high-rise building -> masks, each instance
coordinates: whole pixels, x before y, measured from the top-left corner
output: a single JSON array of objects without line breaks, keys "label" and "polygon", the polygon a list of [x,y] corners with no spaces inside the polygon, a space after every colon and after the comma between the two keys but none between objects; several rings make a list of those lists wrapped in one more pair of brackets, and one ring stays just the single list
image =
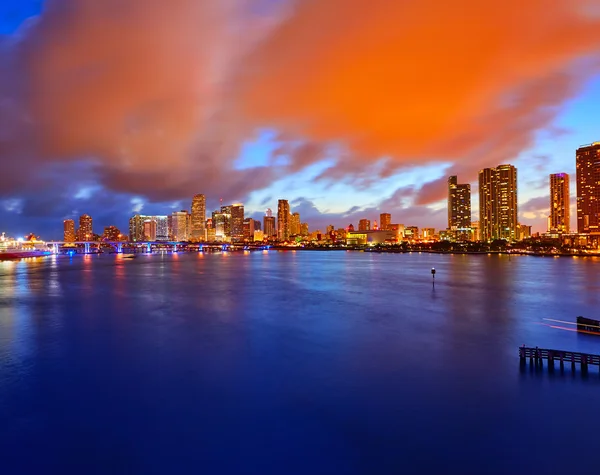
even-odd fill
[{"label": "high-rise building", "polygon": [[121,235],[121,233],[119,229],[114,226],[108,226],[104,228],[103,238],[109,241],[120,241]]},{"label": "high-rise building", "polygon": [[231,242],[244,242],[244,208],[243,204],[240,203],[231,205]]},{"label": "high-rise building", "polygon": [[391,214],[387,213],[381,213],[380,216],[380,227],[379,225],[380,230],[389,230],[389,229],[391,222]]},{"label": "high-rise building", "polygon": [[174,241],[188,241],[188,213],[185,209],[180,211],[176,211],[171,214],[171,234]]},{"label": "high-rise building", "polygon": [[458,184],[457,176],[450,176],[448,179],[448,229],[461,233],[469,232],[471,227],[471,193],[470,184]]},{"label": "high-rise building", "polygon": [[362,219],[359,221],[358,230],[359,231],[366,231],[370,230],[370,220],[366,219]]},{"label": "high-rise building", "polygon": [[64,236],[63,238],[65,242],[73,242],[76,240],[75,231],[75,223],[73,219],[66,219],[63,223],[64,232]]},{"label": "high-rise building", "polygon": [[260,220],[254,220],[254,230],[262,230],[261,225],[261,224]]},{"label": "high-rise building", "polygon": [[550,211],[548,231],[552,233],[570,233],[570,190],[569,175],[565,173],[550,174]]},{"label": "high-rise building", "polygon": [[91,216],[86,214],[82,214],[79,219],[79,228],[77,231],[77,239],[80,241],[90,241],[94,239],[93,230],[93,224]]},{"label": "high-rise building", "polygon": [[517,184],[517,169],[511,165],[500,165],[495,168],[487,168],[479,171],[480,223],[480,230],[481,240],[486,241],[497,239],[505,239],[509,241],[515,241],[518,237],[517,223],[518,211]]},{"label": "high-rise building", "polygon": [[192,198],[191,211],[191,239],[195,241],[204,241],[205,239],[206,206],[205,194],[197,194]]},{"label": "high-rise building", "polygon": [[132,242],[139,242],[144,241],[144,225],[145,217],[137,214],[130,218],[129,223],[129,240]]},{"label": "high-rise building", "polygon": [[244,240],[246,241],[250,241],[250,242],[254,240],[255,224],[255,220],[251,218],[245,218],[244,221],[243,225],[244,231]]},{"label": "high-rise building", "polygon": [[264,217],[264,223],[263,229],[265,239],[273,239],[277,237],[276,218],[272,214],[271,210],[268,208]]},{"label": "high-rise building", "polygon": [[594,143],[580,147],[576,152],[577,207],[577,230],[579,234],[596,233],[600,233],[600,142],[594,142]]},{"label": "high-rise building", "polygon": [[297,212],[295,212],[291,215],[290,220],[290,234],[291,236],[295,236],[300,235],[300,214]]},{"label": "high-rise building", "polygon": [[278,201],[277,224],[277,236],[280,241],[285,241],[289,240],[290,236],[290,208],[288,200],[281,199]]},{"label": "high-rise building", "polygon": [[144,221],[144,241],[157,241],[157,221],[151,218]]},{"label": "high-rise building", "polygon": [[308,223],[301,223],[300,228],[300,232],[301,236],[306,237],[309,235],[309,227]]},{"label": "high-rise building", "polygon": [[[231,214],[232,210],[232,206],[221,206],[221,209],[218,211],[214,211],[212,215],[212,220],[213,226],[215,230],[215,239],[218,241],[227,242],[231,242],[232,234],[231,236],[232,224],[232,216]],[[243,225],[243,220],[242,222],[242,227]],[[242,233],[243,231],[243,226],[242,228]]]}]

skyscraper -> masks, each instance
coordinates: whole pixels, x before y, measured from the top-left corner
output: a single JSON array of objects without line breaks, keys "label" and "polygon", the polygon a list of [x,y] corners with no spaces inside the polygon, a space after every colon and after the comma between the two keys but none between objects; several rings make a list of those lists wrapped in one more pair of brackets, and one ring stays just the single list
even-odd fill
[{"label": "skyscraper", "polygon": [[370,220],[366,219],[362,219],[359,221],[358,230],[359,231],[366,231],[370,230]]},{"label": "skyscraper", "polygon": [[518,209],[517,186],[517,169],[511,165],[500,165],[495,168],[487,168],[479,171],[480,223],[480,232],[481,240],[486,241],[497,239],[505,239],[511,241],[518,239],[517,224]]},{"label": "skyscraper", "polygon": [[290,235],[292,236],[296,236],[300,234],[300,215],[297,211],[291,215],[290,224]]},{"label": "skyscraper", "polygon": [[458,184],[457,176],[450,176],[448,179],[448,230],[458,231],[457,235],[463,233],[470,231],[471,225],[471,195],[470,184]]},{"label": "skyscraper", "polygon": [[550,207],[549,232],[558,233],[570,233],[570,190],[569,175],[565,173],[550,174]]},{"label": "skyscraper", "polygon": [[594,143],[580,147],[576,152],[577,206],[577,229],[578,233],[598,233],[600,224],[600,142],[594,142]]},{"label": "skyscraper", "polygon": [[391,219],[391,214],[387,213],[381,213],[380,216],[380,224],[379,229],[382,230],[388,230],[390,229]]},{"label": "skyscraper", "polygon": [[242,203],[232,204],[230,208],[231,210],[231,238],[232,242],[244,242],[244,207]]},{"label": "skyscraper", "polygon": [[77,239],[80,241],[90,241],[94,239],[93,230],[93,222],[91,216],[86,214],[82,214],[79,219],[79,228],[77,232]]},{"label": "skyscraper", "polygon": [[232,210],[232,206],[221,206],[221,209],[213,212],[212,217],[212,223],[215,230],[215,239],[218,241],[227,242],[231,242],[232,215],[231,214]]},{"label": "skyscraper", "polygon": [[191,211],[191,239],[197,241],[203,241],[205,238],[206,207],[205,194],[197,194],[192,198]]},{"label": "skyscraper", "polygon": [[175,241],[188,241],[188,235],[187,233],[188,229],[188,213],[185,209],[180,211],[176,211],[171,214],[171,229],[172,239]]},{"label": "skyscraper", "polygon": [[76,238],[75,235],[75,224],[74,220],[70,219],[66,219],[63,223],[64,231],[64,236],[63,238],[65,242],[74,242]]},{"label": "skyscraper", "polygon": [[289,240],[290,234],[290,208],[288,200],[278,200],[277,227],[277,236],[280,241],[285,241]]},{"label": "skyscraper", "polygon": [[130,218],[129,223],[129,240],[132,242],[139,242],[144,241],[144,226],[145,216],[137,215],[137,214]]}]

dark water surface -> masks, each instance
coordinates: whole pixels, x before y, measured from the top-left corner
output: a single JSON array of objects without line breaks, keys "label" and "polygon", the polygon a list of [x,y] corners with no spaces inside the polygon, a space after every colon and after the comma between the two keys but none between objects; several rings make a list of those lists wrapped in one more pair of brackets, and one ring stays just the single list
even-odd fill
[{"label": "dark water surface", "polygon": [[[586,379],[579,370],[521,371],[517,351],[519,344],[600,353],[600,338],[550,327],[544,317],[573,321],[578,314],[600,319],[600,261],[592,259],[489,256],[396,255],[336,252],[271,252],[266,253],[154,255],[127,260],[112,256],[62,257],[0,264],[0,474],[391,474],[513,474],[600,474],[597,449],[600,438],[600,374],[592,366]],[[431,284],[430,267],[437,269],[435,290]]]}]

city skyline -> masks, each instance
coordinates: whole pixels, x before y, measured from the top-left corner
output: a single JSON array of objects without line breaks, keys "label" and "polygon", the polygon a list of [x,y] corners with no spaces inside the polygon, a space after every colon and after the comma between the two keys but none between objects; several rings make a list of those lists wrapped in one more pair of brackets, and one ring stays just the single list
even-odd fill
[{"label": "city skyline", "polygon": [[[220,34],[198,61],[179,50],[183,40],[202,44],[205,4],[181,0],[181,8],[169,11],[134,0],[122,17],[100,4],[86,1],[83,8],[70,8],[74,0],[24,2],[8,0],[0,5],[1,55],[7,69],[0,82],[0,97],[11,98],[1,103],[3,176],[0,180],[0,227],[11,234],[57,234],[56,222],[88,213],[99,223],[125,228],[131,214],[159,215],[188,208],[189,197],[199,190],[207,196],[207,209],[216,209],[220,198],[229,203],[244,202],[246,215],[262,220],[262,211],[283,196],[315,229],[333,222],[345,225],[367,215],[373,221],[384,211],[420,226],[446,226],[446,177],[456,175],[473,190],[472,210],[478,210],[477,172],[507,162],[518,168],[521,181],[518,222],[530,223],[538,233],[546,230],[550,198],[545,176],[561,171],[575,177],[574,149],[598,139],[592,105],[600,102],[600,75],[591,65],[600,45],[599,17],[583,14],[574,1],[558,0],[550,7],[511,1],[498,11],[492,4],[469,9],[469,28],[459,29],[461,8],[450,9],[443,1],[425,0],[405,19],[395,2],[378,2],[376,9],[356,0],[327,2],[328,7],[303,5],[293,16],[274,5],[235,13],[248,50],[232,53],[231,40],[218,21],[208,31]],[[319,25],[332,17],[371,18],[376,22],[395,17],[394,27],[383,22],[379,28],[352,30],[345,21],[328,28],[318,50],[310,49],[316,29],[299,20],[313,15]],[[102,32],[124,27],[129,28],[118,51],[123,60],[114,64],[107,78],[71,76],[74,70],[93,70],[114,52],[115,43],[105,39]],[[464,67],[453,67],[444,81],[434,80],[439,64],[422,58],[459,57]],[[281,51],[290,51],[291,76],[275,83]],[[165,44],[161,52],[150,48],[163,20],[180,28],[157,39]],[[408,39],[392,34],[389,42],[382,42],[405,22],[413,26]],[[190,105],[216,114],[198,114],[220,119],[195,122]],[[257,69],[254,81],[243,81],[248,58]],[[336,95],[321,97],[328,84],[342,84]],[[469,34],[478,37],[478,48],[463,48]],[[98,25],[93,36],[76,27],[80,24]],[[144,56],[148,61],[131,70],[130,59]],[[533,26],[527,19],[542,15],[548,22]],[[218,72],[201,74],[220,57]],[[196,87],[197,73],[213,82]],[[429,17],[428,11],[444,11],[444,20]],[[313,83],[300,78],[305,70],[312,70]],[[494,28],[495,22],[509,22],[509,28]],[[29,78],[30,90],[16,87]],[[233,95],[240,100],[234,104],[222,98]],[[392,53],[403,61],[387,62]],[[259,32],[243,26],[260,24]],[[265,39],[258,47],[253,34]],[[340,58],[326,69],[330,57]],[[528,58],[537,58],[532,70]],[[59,85],[72,84],[67,92]],[[470,25],[484,25],[474,32]],[[530,38],[545,38],[538,44]]]}]

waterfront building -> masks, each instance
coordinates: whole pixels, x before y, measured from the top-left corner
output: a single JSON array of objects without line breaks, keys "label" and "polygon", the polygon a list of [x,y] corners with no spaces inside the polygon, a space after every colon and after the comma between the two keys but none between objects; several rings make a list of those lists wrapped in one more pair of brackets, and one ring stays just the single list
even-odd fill
[{"label": "waterfront building", "polygon": [[469,239],[471,232],[471,189],[470,184],[459,184],[457,176],[449,176],[448,181],[448,229],[454,232],[457,239]]},{"label": "waterfront building", "polygon": [[346,232],[346,245],[368,245],[385,244],[383,243],[392,244],[398,242],[396,232],[392,230],[361,230],[357,231],[350,231]]},{"label": "waterfront building", "polygon": [[362,219],[359,221],[358,230],[359,231],[366,231],[370,230],[370,220],[366,219]]},{"label": "waterfront building", "polygon": [[75,223],[73,219],[67,219],[63,221],[64,234],[63,239],[66,242],[73,242],[76,240],[75,231]]},{"label": "waterfront building", "polygon": [[156,241],[157,235],[157,224],[156,220],[149,218],[151,219],[148,219],[144,220],[144,241]]},{"label": "waterfront building", "polygon": [[425,239],[430,240],[434,238],[435,234],[435,228],[423,228],[422,231],[422,235],[423,239]]},{"label": "waterfront building", "polygon": [[380,230],[388,230],[390,229],[391,219],[391,214],[387,213],[381,213],[380,216],[380,227],[379,225]]},{"label": "waterfront building", "polygon": [[254,243],[255,242],[262,242],[264,239],[264,234],[262,230],[256,230],[255,228],[253,238]]},{"label": "waterfront building", "polygon": [[251,218],[246,218],[243,225],[244,227],[244,240],[246,241],[250,241],[250,242],[254,240],[255,224],[255,220]]},{"label": "waterfront building", "polygon": [[231,206],[222,206],[220,210],[214,211],[212,214],[212,222],[215,229],[215,239],[218,241],[227,242],[231,242]]},{"label": "waterfront building", "polygon": [[480,170],[479,174],[480,222],[480,228],[481,240],[486,241],[497,239],[505,239],[509,241],[515,241],[517,237],[518,200],[517,195],[517,170],[513,165],[500,165],[495,168],[488,168]]},{"label": "waterfront building", "polygon": [[416,226],[407,226],[404,231],[404,235],[407,239],[412,240],[413,240],[419,239],[419,228]]},{"label": "waterfront building", "polygon": [[191,229],[190,238],[194,241],[205,241],[205,234],[206,226],[205,228],[206,216],[206,199],[204,194],[195,194],[192,200],[191,209]]},{"label": "waterfront building", "polygon": [[146,217],[137,214],[130,218],[129,223],[129,240],[132,242],[139,242],[144,241],[144,222]]},{"label": "waterfront building", "polygon": [[116,227],[111,225],[104,228],[103,238],[110,241],[120,241],[121,239],[121,234],[120,230]]},{"label": "waterfront building", "polygon": [[285,241],[289,240],[290,234],[290,208],[288,200],[281,199],[278,201],[277,224],[277,236],[280,241]]},{"label": "waterfront building", "polygon": [[480,222],[478,221],[473,221],[471,225],[472,233],[472,237],[473,241],[479,241],[481,240],[480,231]]},{"label": "waterfront building", "polygon": [[389,230],[395,231],[398,237],[398,242],[402,241],[405,236],[405,228],[404,224],[392,223],[389,226]]},{"label": "waterfront building", "polygon": [[230,206],[231,218],[231,242],[244,242],[244,205],[240,203],[237,203]]},{"label": "waterfront building", "polygon": [[272,214],[270,209],[268,209],[266,215],[265,213],[263,230],[265,238],[271,240],[277,238],[276,218]]},{"label": "waterfront building", "polygon": [[532,226],[522,224],[518,224],[518,240],[522,240],[530,238],[532,234],[531,231]]},{"label": "waterfront building", "polygon": [[561,234],[570,232],[570,190],[569,175],[565,173],[550,174],[550,211],[548,228],[548,232]]},{"label": "waterfront building", "polygon": [[180,211],[176,211],[171,214],[171,236],[173,241],[188,241],[188,213],[185,209]]},{"label": "waterfront building", "polygon": [[86,214],[82,214],[79,219],[79,227],[77,231],[77,241],[90,241],[94,239],[93,230],[93,222],[92,217]]},{"label": "waterfront building", "polygon": [[306,237],[309,236],[309,227],[308,223],[301,223],[300,228],[300,233],[302,237]]},{"label": "waterfront building", "polygon": [[300,214],[297,212],[295,212],[291,215],[290,220],[290,234],[291,236],[295,236],[300,235],[300,224],[301,226],[300,218]]},{"label": "waterfront building", "polygon": [[595,142],[591,144],[582,146],[576,150],[577,219],[577,232],[581,234],[596,233],[600,233],[600,142]]}]

